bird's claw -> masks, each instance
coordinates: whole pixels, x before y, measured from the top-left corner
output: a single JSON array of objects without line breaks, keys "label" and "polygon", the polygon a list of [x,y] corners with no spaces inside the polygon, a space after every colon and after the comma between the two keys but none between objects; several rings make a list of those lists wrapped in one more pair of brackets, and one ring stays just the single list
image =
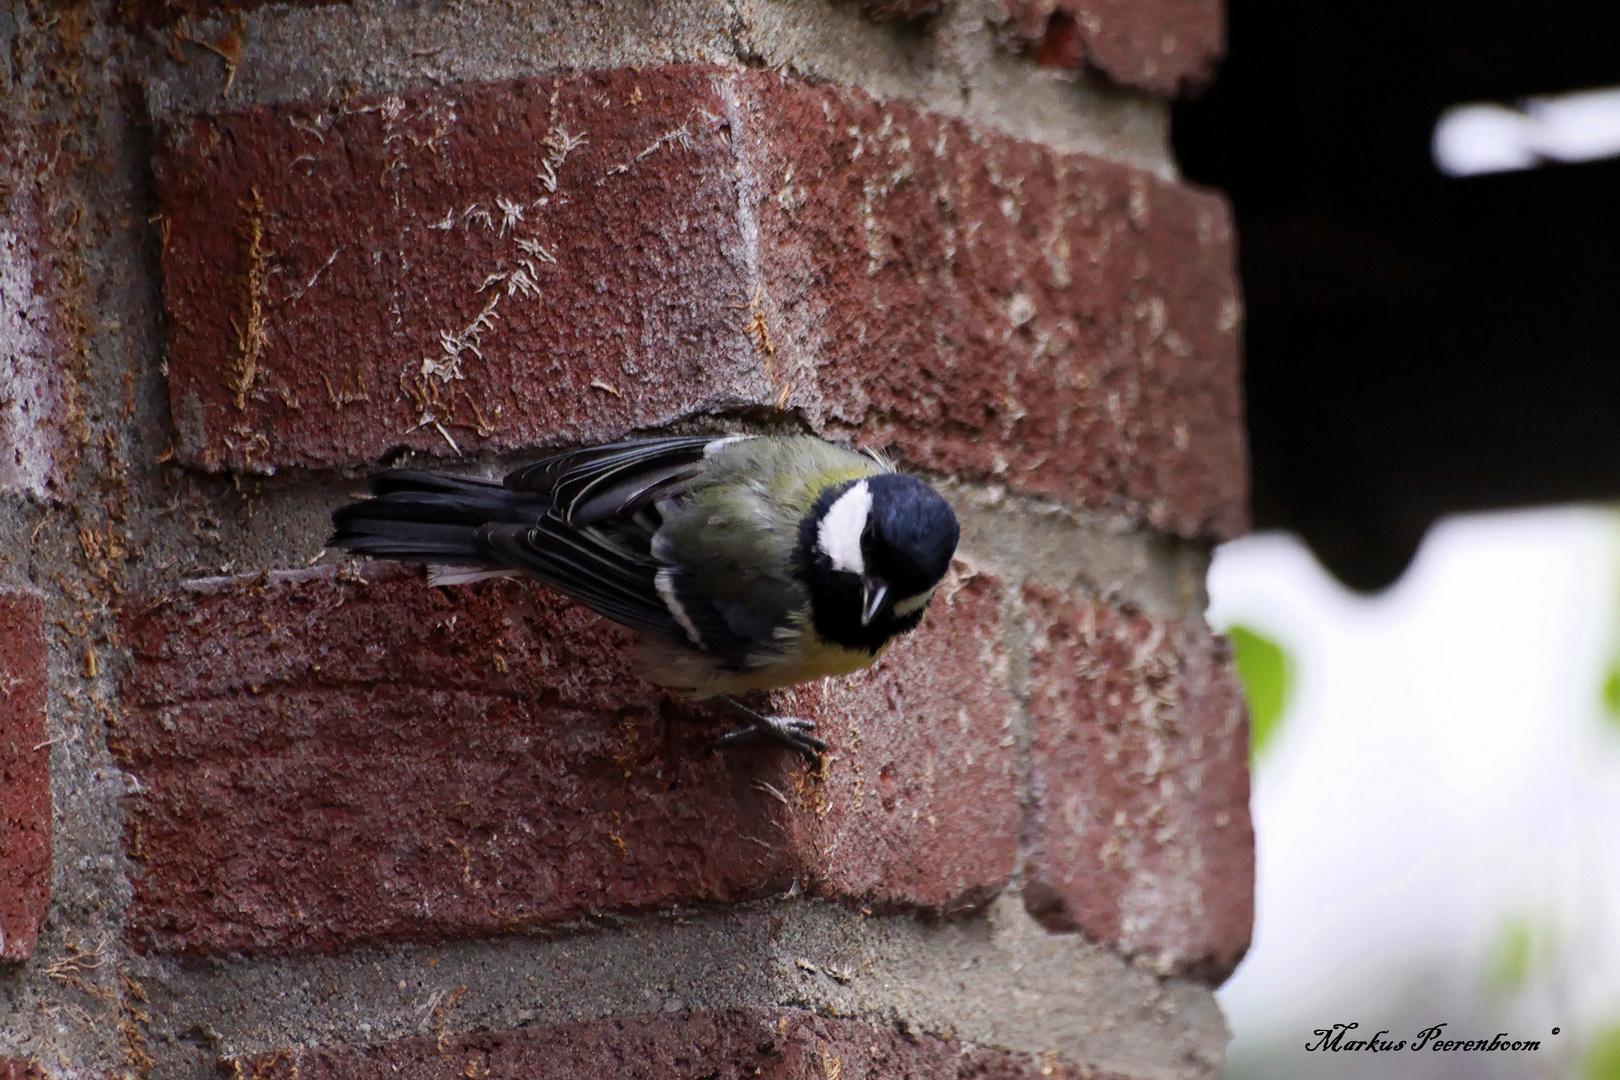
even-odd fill
[{"label": "bird's claw", "polygon": [[813,759],[826,752],[828,743],[810,733],[815,730],[814,722],[806,719],[791,717],[773,717],[761,717],[763,723],[757,725],[753,730],[760,732],[763,736]]},{"label": "bird's claw", "polygon": [[752,726],[723,735],[709,746],[711,750],[752,741],[762,737],[804,756],[815,765],[828,748],[825,741],[811,734],[815,729],[815,723],[810,720],[794,717],[765,716],[727,699],[729,705],[748,716]]}]

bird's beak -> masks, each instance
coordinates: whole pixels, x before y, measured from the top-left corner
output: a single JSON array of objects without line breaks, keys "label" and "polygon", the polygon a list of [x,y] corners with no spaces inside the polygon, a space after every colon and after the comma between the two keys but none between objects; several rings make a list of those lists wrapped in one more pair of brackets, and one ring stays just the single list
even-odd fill
[{"label": "bird's beak", "polygon": [[865,627],[874,619],[884,603],[888,590],[888,584],[874,577],[862,576],[863,602],[861,624]]}]

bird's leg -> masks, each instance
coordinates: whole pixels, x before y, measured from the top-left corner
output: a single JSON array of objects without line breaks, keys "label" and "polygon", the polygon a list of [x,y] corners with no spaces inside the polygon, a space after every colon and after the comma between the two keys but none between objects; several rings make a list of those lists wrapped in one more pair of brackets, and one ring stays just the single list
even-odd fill
[{"label": "bird's leg", "polygon": [[721,696],[719,700],[748,719],[751,726],[725,735],[711,744],[711,749],[743,743],[762,737],[766,738],[803,755],[814,763],[827,748],[826,742],[809,733],[815,728],[813,721],[792,717],[765,716],[726,696]]}]

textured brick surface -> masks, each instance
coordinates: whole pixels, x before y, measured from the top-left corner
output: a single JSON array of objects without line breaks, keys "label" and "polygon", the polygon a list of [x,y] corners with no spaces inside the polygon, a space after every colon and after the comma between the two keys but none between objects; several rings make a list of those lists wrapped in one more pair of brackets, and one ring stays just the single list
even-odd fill
[{"label": "textured brick surface", "polygon": [[1030,702],[1032,729],[1032,795],[1026,897],[1032,912],[1052,929],[1075,930],[1134,955],[1145,955],[1164,971],[1182,971],[1219,983],[1234,969],[1250,942],[1253,898],[1253,838],[1248,809],[1247,718],[1224,645],[1201,628],[1126,614],[1099,603],[1067,601],[1039,588],[1025,588],[1024,597],[1031,621]]},{"label": "textured brick surface", "polygon": [[129,716],[115,736],[115,753],[142,785],[129,807],[126,848],[139,867],[128,925],[140,947],[194,953],[334,949],[357,941],[465,936],[578,919],[593,913],[762,895],[799,880],[813,890],[870,904],[950,911],[986,899],[1011,874],[1020,826],[995,581],[952,581],[955,594],[869,675],[781,695],[782,706],[817,720],[836,752],[825,778],[814,778],[799,760],[768,746],[705,755],[705,743],[732,721],[662,697],[629,671],[622,632],[537,587],[496,581],[450,591],[426,588],[417,573],[376,566],[363,584],[321,569],[268,581],[228,582],[134,605],[126,627],[136,662],[122,689]]},{"label": "textured brick surface", "polygon": [[806,86],[765,73],[670,67],[451,89],[335,107],[289,106],[205,119],[169,134],[155,166],[165,215],[164,276],[170,332],[171,401],[183,460],[216,470],[365,464],[404,444],[443,453],[603,438],[696,414],[784,406],[826,434],[895,443],[911,462],[1128,513],[1184,535],[1232,536],[1243,529],[1246,497],[1230,226],[1222,200],[1127,167],[1054,151],[838,88]]},{"label": "textured brick surface", "polygon": [[897,446],[906,460],[958,475],[999,478],[1019,489],[1127,511],[1180,534],[1234,535],[1244,529],[1246,492],[1229,222],[1222,201],[1126,167],[1069,154],[830,90],[788,92],[774,78],[748,82],[749,129],[760,235],[774,238],[767,287],[785,337],[802,343],[829,400],[826,427]]},{"label": "textured brick surface", "polygon": [[1124,1080],[1043,1057],[953,1043],[928,1034],[903,1033],[890,1025],[821,1016],[802,1010],[757,1008],[694,1013],[681,1016],[609,1020],[446,1038],[414,1038],[371,1047],[347,1046],[289,1050],[259,1055],[236,1062],[244,1074],[265,1080],[372,1080],[463,1080],[468,1077],[502,1080],[542,1076],[564,1080],[628,1080],[645,1077],[723,1080],[838,1080],[841,1076],[869,1080],[1033,1080],[1041,1076],[1067,1080]]},{"label": "textured brick surface", "polygon": [[38,133],[19,119],[0,116],[0,492],[26,493],[37,497],[53,495],[60,479],[63,384],[67,365],[58,354],[62,335],[56,305],[46,229],[41,213],[42,191],[54,188],[53,168],[32,141]]},{"label": "textured brick surface", "polygon": [[1224,8],[1220,0],[1004,0],[1008,29],[1029,46],[1037,63],[1074,69],[1085,63],[1119,83],[1169,95],[1208,84],[1225,49]]},{"label": "textured brick surface", "polygon": [[[588,439],[672,419],[694,409],[740,407],[771,395],[744,328],[750,291],[723,103],[710,70],[678,69],[449,90],[334,109],[258,110],[192,126],[156,164],[168,227],[163,270],[171,333],[172,405],[185,457],[209,467],[360,463],[404,443],[451,454],[450,445],[510,447],[547,439]],[[246,411],[236,408],[236,387],[246,387]],[[243,361],[256,343],[261,349],[247,372]]]},{"label": "textured brick surface", "polygon": [[909,21],[938,13],[942,5],[941,0],[859,0],[861,9],[868,17],[878,21]]},{"label": "textured brick surface", "polygon": [[51,887],[51,805],[48,746],[41,746],[46,740],[47,673],[42,600],[37,594],[0,589],[0,744],[0,961],[21,961],[31,956],[49,903]]},{"label": "textured brick surface", "polygon": [[[116,0],[116,10],[125,21],[140,27],[167,27],[178,22],[184,34],[186,20],[225,12],[234,13],[254,10],[264,5],[267,0]],[[349,0],[277,0],[292,7],[316,7],[347,3]],[[239,26],[234,33],[227,31],[224,40],[209,43],[228,51],[233,47],[240,51],[242,44]],[[177,37],[175,48],[179,49],[179,43],[188,38]]]}]

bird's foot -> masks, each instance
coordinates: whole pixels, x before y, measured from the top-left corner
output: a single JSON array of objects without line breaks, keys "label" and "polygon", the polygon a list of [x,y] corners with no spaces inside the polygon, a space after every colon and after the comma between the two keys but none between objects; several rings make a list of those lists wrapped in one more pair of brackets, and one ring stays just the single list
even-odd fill
[{"label": "bird's foot", "polygon": [[818,763],[821,755],[827,750],[826,742],[810,733],[816,728],[814,722],[806,719],[763,715],[729,698],[721,698],[727,705],[748,718],[751,726],[722,736],[711,744],[710,750],[752,741],[762,737],[803,755],[814,764]]}]

